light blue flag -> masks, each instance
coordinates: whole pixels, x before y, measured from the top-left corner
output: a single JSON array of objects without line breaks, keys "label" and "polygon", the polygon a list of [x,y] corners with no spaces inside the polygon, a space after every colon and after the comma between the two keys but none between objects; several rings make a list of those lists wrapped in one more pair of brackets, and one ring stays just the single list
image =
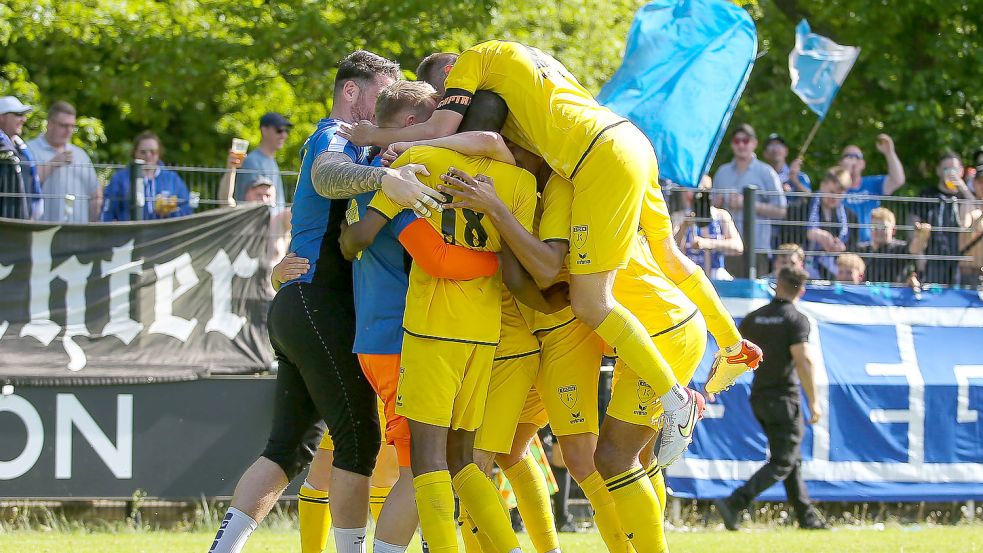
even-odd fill
[{"label": "light blue flag", "polygon": [[747,12],[731,2],[723,0],[654,0],[639,10],[629,31],[623,64],[597,96],[598,101],[635,123],[649,138],[659,161],[661,177],[678,184],[695,187],[708,170],[751,71],[757,48],[755,25]]},{"label": "light blue flag", "polygon": [[789,68],[791,79],[791,88],[809,108],[819,116],[820,120],[824,119],[833,100],[858,57],[860,49],[852,46],[842,46],[825,37],[812,33],[808,23],[804,18],[796,27],[795,46],[789,56]]}]

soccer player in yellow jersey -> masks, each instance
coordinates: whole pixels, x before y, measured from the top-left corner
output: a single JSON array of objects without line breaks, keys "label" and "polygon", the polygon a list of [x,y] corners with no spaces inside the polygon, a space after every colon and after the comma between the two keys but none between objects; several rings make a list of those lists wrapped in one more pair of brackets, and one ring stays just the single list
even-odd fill
[{"label": "soccer player in yellow jersey", "polygon": [[[421,524],[431,552],[457,551],[452,484],[467,511],[495,543],[496,551],[518,551],[518,543],[492,484],[473,462],[474,431],[481,424],[491,367],[500,332],[501,302],[501,278],[492,276],[462,282],[433,278],[414,266],[411,270],[404,319],[404,338],[395,412],[410,420],[411,460]],[[455,166],[494,177],[498,192],[519,222],[531,229],[536,200],[535,179],[522,169],[489,159],[464,156],[449,150],[427,147],[410,148],[392,164],[393,169],[408,164],[421,164],[430,172],[422,181],[435,188],[442,174]],[[483,215],[468,210],[445,210],[426,219],[449,240],[477,251],[500,251],[502,238],[492,226],[483,222]],[[379,193],[369,207],[390,218],[404,209]]]},{"label": "soccer player in yellow jersey", "polygon": [[[620,357],[645,378],[664,407],[667,423],[664,428],[661,451],[674,460],[692,441],[692,430],[702,411],[703,397],[679,383],[662,354],[655,348],[637,316],[617,302],[613,292],[616,271],[626,268],[639,226],[644,229],[656,259],[665,254],[658,245],[671,236],[671,226],[657,183],[657,162],[648,140],[634,125],[600,105],[559,62],[535,48],[514,42],[490,41],[472,47],[457,57],[443,82],[445,96],[428,122],[401,130],[380,129],[368,121],[359,122],[345,133],[357,144],[382,144],[444,136],[454,133],[476,90],[490,90],[500,95],[508,105],[509,116],[501,133],[523,148],[542,157],[557,174],[573,183],[574,195],[571,211],[571,302],[575,315],[618,351]],[[713,394],[732,384],[739,374],[757,364],[759,355],[751,344],[744,342],[702,270],[679,270],[668,275],[702,310],[714,335],[725,348],[706,389]]]}]

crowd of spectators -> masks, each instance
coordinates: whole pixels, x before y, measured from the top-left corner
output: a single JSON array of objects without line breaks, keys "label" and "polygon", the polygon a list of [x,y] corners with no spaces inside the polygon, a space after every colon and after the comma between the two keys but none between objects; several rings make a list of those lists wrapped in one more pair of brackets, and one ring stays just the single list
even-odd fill
[{"label": "crowd of spectators", "polygon": [[[966,168],[958,154],[946,151],[938,160],[936,186],[910,198],[893,198],[906,182],[905,170],[890,136],[879,133],[873,143],[887,166],[886,175],[867,175],[864,151],[857,145],[846,145],[836,166],[826,169],[816,186],[799,158],[789,160],[790,150],[781,134],[770,133],[763,143],[763,162],[756,155],[759,144],[755,128],[743,123],[731,135],[732,158],[701,182],[699,189],[673,190],[670,199],[677,242],[682,250],[714,279],[727,280],[748,275],[752,267],[756,275],[775,274],[787,261],[803,267],[812,278],[909,284],[922,282],[976,286],[981,283],[983,260],[983,148],[976,151]],[[23,126],[33,108],[12,96],[0,97],[0,217],[75,224],[177,217],[191,214],[197,205],[197,194],[191,192],[179,173],[163,163],[163,146],[158,135],[147,130],[134,138],[130,164],[115,170],[104,189],[88,154],[70,141],[77,128],[75,107],[61,100],[49,106],[44,133],[27,141],[22,138]],[[231,149],[213,203],[228,205],[245,202],[262,202],[271,207],[271,234],[280,252],[291,221],[277,156],[293,126],[282,114],[271,112],[259,118],[261,141],[253,151]],[[745,188],[755,186],[753,238],[748,237],[744,219]],[[131,213],[132,205],[142,206],[142,212]],[[132,202],[131,191],[143,196]]]},{"label": "crowd of spectators", "polygon": [[[967,168],[957,153],[945,152],[938,161],[936,186],[913,196],[895,196],[906,183],[906,173],[889,134],[877,134],[874,145],[888,167],[885,175],[865,175],[866,162],[863,150],[855,144],[844,148],[836,166],[824,170],[817,186],[804,170],[802,158],[789,161],[789,148],[781,134],[771,133],[764,142],[764,162],[757,158],[758,137],[752,126],[742,123],[731,134],[732,159],[719,167],[711,179],[706,175],[698,190],[671,189],[669,200],[674,209],[674,229],[679,246],[715,280],[750,275],[774,275],[789,262],[806,270],[811,278],[856,283],[868,282],[902,284],[918,288],[922,282],[949,285],[980,286],[983,277],[983,147],[975,152]],[[755,187],[754,226],[745,226],[745,188]],[[703,206],[703,197],[709,192],[712,207]],[[746,234],[753,229],[753,244]],[[747,267],[747,259],[753,259],[753,267]]]}]

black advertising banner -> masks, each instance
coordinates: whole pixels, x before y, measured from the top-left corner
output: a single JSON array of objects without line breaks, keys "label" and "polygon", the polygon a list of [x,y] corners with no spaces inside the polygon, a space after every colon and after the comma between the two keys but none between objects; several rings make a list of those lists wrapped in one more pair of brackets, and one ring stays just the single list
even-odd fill
[{"label": "black advertising banner", "polygon": [[[0,396],[0,494],[5,498],[129,498],[139,490],[152,497],[181,500],[231,496],[240,475],[261,454],[270,429],[275,386],[275,377],[232,376],[205,378],[190,382],[72,387],[15,387],[12,394]],[[287,492],[295,493],[297,482]]]},{"label": "black advertising banner", "polygon": [[194,216],[157,221],[55,226],[0,218],[0,383],[29,384],[93,384],[184,380],[210,373],[241,374],[267,369],[272,359],[265,323],[267,304],[269,209],[263,206],[211,210]]}]

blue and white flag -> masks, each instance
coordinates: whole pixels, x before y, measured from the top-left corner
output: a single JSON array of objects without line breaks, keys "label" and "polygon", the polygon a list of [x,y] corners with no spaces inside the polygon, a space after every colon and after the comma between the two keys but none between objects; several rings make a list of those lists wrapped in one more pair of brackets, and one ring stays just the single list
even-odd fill
[{"label": "blue and white flag", "polygon": [[860,52],[860,48],[851,46],[842,46],[825,37],[812,33],[807,21],[803,19],[796,27],[796,35],[795,46],[789,56],[789,67],[792,89],[820,119],[824,119],[834,98],[848,75]]},{"label": "blue and white flag", "polygon": [[755,25],[748,12],[726,0],[655,0],[642,7],[636,14],[628,36],[625,55],[621,66],[597,97],[599,102],[632,121],[646,134],[653,146],[659,162],[661,177],[678,184],[695,187],[708,170],[751,71],[757,48]]}]

